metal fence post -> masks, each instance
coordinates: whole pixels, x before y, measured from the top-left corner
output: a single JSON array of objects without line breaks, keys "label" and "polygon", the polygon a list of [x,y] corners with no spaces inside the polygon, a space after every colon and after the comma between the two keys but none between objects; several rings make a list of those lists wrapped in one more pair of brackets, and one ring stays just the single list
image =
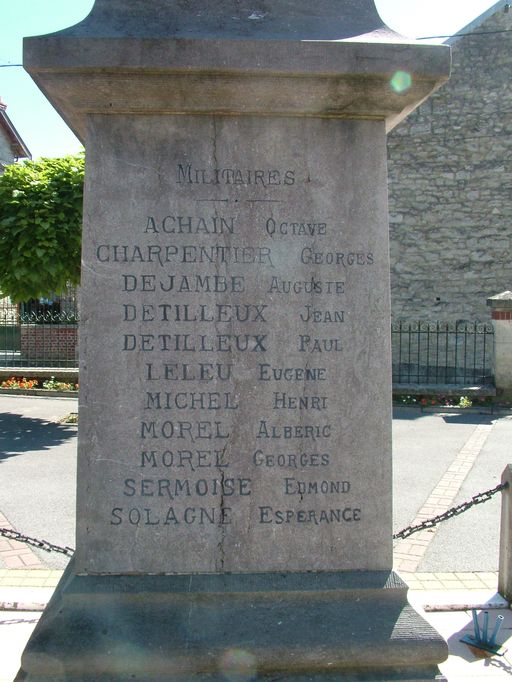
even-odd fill
[{"label": "metal fence post", "polygon": [[499,566],[498,587],[498,591],[507,601],[512,601],[512,464],[509,464],[504,470],[501,479],[502,483],[508,483],[508,487],[504,488],[502,492],[501,520],[500,531]]}]

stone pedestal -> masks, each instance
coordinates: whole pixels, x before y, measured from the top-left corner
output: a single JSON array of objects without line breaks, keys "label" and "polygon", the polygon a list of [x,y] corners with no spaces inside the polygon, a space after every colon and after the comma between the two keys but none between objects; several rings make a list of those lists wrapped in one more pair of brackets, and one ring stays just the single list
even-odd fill
[{"label": "stone pedestal", "polygon": [[63,681],[72,680],[177,680],[272,680],[278,678],[295,682],[349,680],[365,680],[423,682],[434,680],[436,672],[435,663],[445,656],[445,644],[406,602],[406,585],[396,575],[385,572],[270,573],[156,576],[119,576],[75,577],[72,562],[44,616],[44,626],[37,628],[23,659],[24,669],[32,671],[30,675],[18,679]]},{"label": "stone pedestal", "polygon": [[495,338],[494,357],[494,371],[496,391],[499,399],[509,400],[512,399],[512,291],[506,291],[487,299],[487,305],[491,307]]},{"label": "stone pedestal", "polygon": [[23,656],[23,680],[251,680],[432,680],[447,649],[442,639],[407,605],[406,588],[392,572],[391,517],[391,406],[385,132],[447,77],[450,53],[445,48],[407,45],[381,25],[372,2],[322,2],[313,12],[307,3],[274,2],[272,8],[247,10],[237,2],[194,3],[98,1],[87,21],[58,35],[26,40],[26,68],[85,142],[87,154],[80,345],[81,377],[76,555]]}]

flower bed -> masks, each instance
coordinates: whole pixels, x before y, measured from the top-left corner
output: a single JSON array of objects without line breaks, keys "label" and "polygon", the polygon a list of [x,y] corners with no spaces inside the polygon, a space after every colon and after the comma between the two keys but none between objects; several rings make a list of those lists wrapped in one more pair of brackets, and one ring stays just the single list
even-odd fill
[{"label": "flower bed", "polygon": [[5,389],[15,391],[21,391],[26,392],[33,391],[38,393],[42,391],[55,392],[77,392],[80,384],[71,382],[58,381],[53,376],[48,379],[28,379],[24,377],[17,376],[13,376],[0,383],[0,389]]},{"label": "flower bed", "polygon": [[502,407],[511,407],[510,401],[499,401],[495,396],[439,395],[415,395],[393,394],[393,404],[400,405],[416,406],[422,408],[434,407],[466,409],[471,407],[475,408],[499,406]]}]

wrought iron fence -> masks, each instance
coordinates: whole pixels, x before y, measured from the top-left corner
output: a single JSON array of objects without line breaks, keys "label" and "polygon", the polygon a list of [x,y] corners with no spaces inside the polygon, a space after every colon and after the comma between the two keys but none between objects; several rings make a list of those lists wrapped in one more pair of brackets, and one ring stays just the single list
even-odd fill
[{"label": "wrought iron fence", "polygon": [[392,322],[393,384],[422,384],[489,385],[493,384],[494,331],[492,323],[460,321],[453,322],[405,321]]},{"label": "wrought iron fence", "polygon": [[[403,321],[392,322],[393,384],[493,384],[492,368],[494,344],[492,323],[459,321],[453,322]],[[71,288],[65,296],[30,301],[20,304],[13,304],[8,298],[0,298],[0,367],[76,367],[78,363],[77,351],[79,314],[76,293]]]},{"label": "wrought iron fence", "polygon": [[7,298],[0,298],[0,367],[76,367],[78,362],[77,353],[78,327],[78,310],[76,292],[71,288],[65,295],[51,298],[32,300],[19,304],[14,304]]}]

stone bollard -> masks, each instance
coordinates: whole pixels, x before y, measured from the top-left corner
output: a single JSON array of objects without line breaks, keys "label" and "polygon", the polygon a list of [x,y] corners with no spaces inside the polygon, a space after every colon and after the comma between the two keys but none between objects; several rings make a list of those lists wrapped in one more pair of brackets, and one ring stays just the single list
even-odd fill
[{"label": "stone bollard", "polygon": [[508,601],[512,601],[512,464],[508,464],[504,470],[501,479],[502,483],[508,483],[508,487],[502,491],[502,498],[500,536],[499,561],[498,592]]},{"label": "stone bollard", "polygon": [[492,308],[492,318],[495,334],[495,345],[494,368],[495,382],[498,398],[505,399],[512,399],[512,291],[506,291],[487,299],[487,305]]}]

